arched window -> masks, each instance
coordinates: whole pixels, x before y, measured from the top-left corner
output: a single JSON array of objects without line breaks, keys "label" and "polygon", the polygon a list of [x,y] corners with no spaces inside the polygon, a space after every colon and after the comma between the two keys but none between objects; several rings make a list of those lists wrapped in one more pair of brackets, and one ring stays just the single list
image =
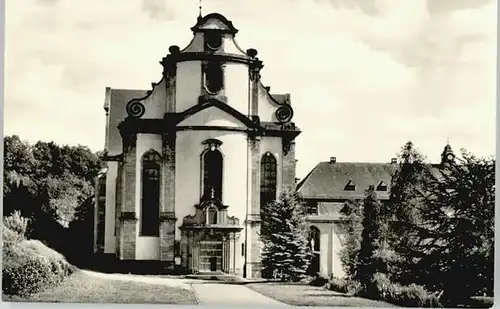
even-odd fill
[{"label": "arched window", "polygon": [[275,157],[271,153],[267,152],[262,158],[261,163],[261,176],[260,199],[260,203],[261,207],[268,203],[273,201],[276,199],[277,171],[277,165]]},{"label": "arched window", "polygon": [[309,230],[309,247],[313,253],[311,263],[309,266],[309,271],[308,269],[309,274],[314,276],[318,274],[320,271],[320,232],[318,228],[314,226],[311,226]]},{"label": "arched window", "polygon": [[208,225],[213,224],[217,224],[217,216],[218,212],[216,207],[214,205],[210,205],[212,206],[207,207],[206,212],[206,221]]},{"label": "arched window", "polygon": [[223,157],[221,153],[217,148],[211,148],[203,154],[203,196],[206,198],[213,198],[221,200],[222,196],[222,177]]},{"label": "arched window", "polygon": [[159,208],[160,186],[160,175],[161,157],[156,151],[149,151],[142,157],[142,197],[140,221],[141,225],[141,236],[159,236]]},{"label": "arched window", "polygon": [[209,93],[214,94],[219,92],[223,88],[224,76],[222,66],[220,63],[211,62],[206,65],[205,70],[205,83],[206,89]]},{"label": "arched window", "polygon": [[319,252],[320,250],[320,232],[318,228],[314,226],[312,226],[310,227],[309,236],[309,243],[310,249],[314,252]]}]

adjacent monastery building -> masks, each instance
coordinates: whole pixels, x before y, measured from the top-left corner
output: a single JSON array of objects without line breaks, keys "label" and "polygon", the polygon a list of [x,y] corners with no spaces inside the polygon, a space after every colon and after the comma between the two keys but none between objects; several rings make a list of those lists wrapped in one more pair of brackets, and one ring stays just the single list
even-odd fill
[{"label": "adjacent monastery building", "polygon": [[[318,273],[325,278],[332,274],[338,277],[345,277],[340,258],[340,251],[346,234],[341,213],[342,208],[350,201],[362,201],[365,196],[365,192],[371,185],[375,189],[378,198],[383,204],[389,200],[392,177],[399,165],[396,158],[392,158],[390,162],[384,163],[338,162],[336,157],[332,157],[327,161],[318,163],[308,175],[298,183],[296,189],[301,195],[307,206],[307,217],[310,227],[311,247],[314,253],[314,258],[311,267],[311,273]],[[441,154],[441,162],[437,164],[431,164],[431,170],[436,176],[440,175],[439,170],[446,168],[447,164],[455,160],[455,156],[450,145],[448,143]]]},{"label": "adjacent monastery building", "polygon": [[160,61],[163,68],[159,82],[153,83],[151,90],[131,90],[106,88],[104,109],[106,113],[106,149],[107,171],[100,179],[96,202],[95,251],[131,265],[155,263],[165,269],[180,268],[192,273],[221,272],[248,277],[260,277],[260,246],[258,236],[260,228],[260,205],[275,198],[285,189],[295,189],[295,138],[301,133],[292,121],[293,115],[289,94],[273,94],[260,82],[260,74],[263,64],[255,49],[242,50],[234,40],[238,30],[222,15],[213,13],[199,18],[192,28],[193,39],[184,49],[171,45],[168,55]]}]

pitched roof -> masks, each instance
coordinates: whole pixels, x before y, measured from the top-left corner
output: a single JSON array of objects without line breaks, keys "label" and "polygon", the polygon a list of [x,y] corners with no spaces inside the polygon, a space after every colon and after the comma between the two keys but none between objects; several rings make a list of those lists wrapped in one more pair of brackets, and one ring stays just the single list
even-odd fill
[{"label": "pitched roof", "polygon": [[[393,173],[399,166],[398,164],[384,163],[371,163],[337,162],[333,163],[327,162],[320,162],[297,186],[297,191],[306,199],[340,200],[355,199],[360,199],[364,198],[365,192],[372,184],[375,188],[379,199],[389,199],[390,187]],[[441,178],[442,164],[430,164],[431,172],[437,178]],[[387,186],[387,191],[378,191],[380,184]],[[353,183],[355,187],[354,190],[346,190],[346,186]]]},{"label": "pitched roof", "polygon": [[[378,194],[380,199],[388,198],[389,188],[391,181],[392,174],[398,165],[387,163],[362,163],[340,162],[331,163],[329,162],[321,162],[297,185],[297,190],[304,198],[325,199],[340,199],[363,198],[366,190],[371,185],[377,187],[382,180],[388,187],[387,191],[379,191]],[[345,190],[346,185],[351,182],[355,184],[355,189],[351,191]]]}]

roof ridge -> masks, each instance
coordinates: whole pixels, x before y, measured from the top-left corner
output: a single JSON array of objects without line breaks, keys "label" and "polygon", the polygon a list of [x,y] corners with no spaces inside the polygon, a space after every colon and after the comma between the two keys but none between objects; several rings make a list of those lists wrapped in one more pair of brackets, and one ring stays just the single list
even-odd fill
[{"label": "roof ridge", "polygon": [[110,87],[111,90],[122,91],[145,91],[143,92],[149,91],[144,89],[139,89],[123,88],[114,88]]},{"label": "roof ridge", "polygon": [[322,161],[319,163],[326,163],[334,165],[337,164],[385,164],[390,165],[394,163],[386,162],[371,162],[353,161],[337,161],[334,163],[330,163],[330,161]]}]

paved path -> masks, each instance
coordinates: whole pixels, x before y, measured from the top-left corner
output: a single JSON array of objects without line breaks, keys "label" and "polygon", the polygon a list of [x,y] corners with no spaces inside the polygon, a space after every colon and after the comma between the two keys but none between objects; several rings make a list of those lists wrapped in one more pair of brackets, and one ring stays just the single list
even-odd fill
[{"label": "paved path", "polygon": [[192,286],[197,296],[200,305],[236,306],[253,306],[251,307],[260,306],[287,306],[287,305],[263,295],[248,288],[243,285],[204,283],[193,283]]}]

